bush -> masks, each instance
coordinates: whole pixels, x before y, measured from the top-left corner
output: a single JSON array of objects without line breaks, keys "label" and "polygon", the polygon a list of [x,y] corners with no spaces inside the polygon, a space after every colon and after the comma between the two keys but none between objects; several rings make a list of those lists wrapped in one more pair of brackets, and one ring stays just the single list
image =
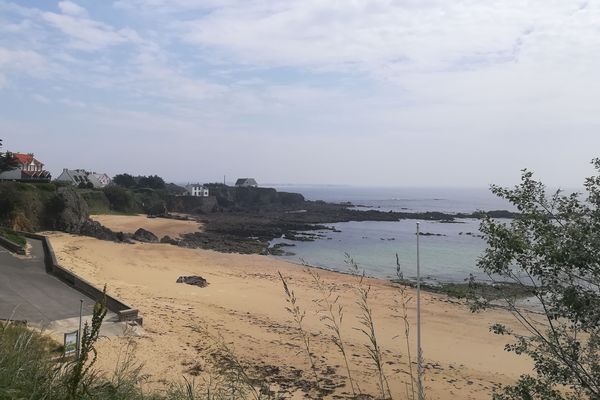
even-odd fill
[{"label": "bush", "polygon": [[104,194],[108,200],[110,205],[110,209],[116,211],[126,213],[131,213],[140,212],[140,208],[132,192],[122,187],[118,186],[109,186],[103,189]]},{"label": "bush", "polygon": [[1,236],[10,241],[22,247],[25,247],[26,243],[26,239],[22,236],[11,230],[0,228],[0,236]]}]

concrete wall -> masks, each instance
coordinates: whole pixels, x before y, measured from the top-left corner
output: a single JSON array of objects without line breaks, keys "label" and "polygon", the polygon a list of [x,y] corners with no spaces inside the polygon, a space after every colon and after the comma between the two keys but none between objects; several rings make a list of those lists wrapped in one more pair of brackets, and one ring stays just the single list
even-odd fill
[{"label": "concrete wall", "polygon": [[13,170],[0,173],[0,180],[20,180],[22,176],[21,174],[22,174],[21,168],[18,168]]},{"label": "concrete wall", "polygon": [[24,255],[26,254],[26,250],[19,245],[1,236],[0,237],[0,245],[8,250],[17,254]]},{"label": "concrete wall", "polygon": [[[46,236],[23,232],[19,233],[31,239],[36,239],[42,242],[45,256],[44,259],[47,272],[55,276],[67,284],[96,301],[100,301],[104,295],[103,290],[98,289],[93,285],[60,265],[57,260],[50,242]],[[120,321],[135,321],[141,325],[143,321],[139,314],[138,310],[131,307],[117,298],[108,294],[105,295],[106,301],[106,306],[110,311],[115,312],[118,316]]]}]

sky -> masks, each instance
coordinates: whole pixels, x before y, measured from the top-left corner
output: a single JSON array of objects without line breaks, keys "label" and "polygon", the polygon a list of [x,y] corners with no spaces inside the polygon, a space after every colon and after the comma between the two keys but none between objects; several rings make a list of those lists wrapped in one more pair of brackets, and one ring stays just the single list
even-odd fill
[{"label": "sky", "polygon": [[259,183],[345,184],[373,186],[427,186],[484,187],[492,183],[510,185],[518,182],[521,168],[529,168],[551,186],[575,187],[593,172],[589,162],[600,153],[600,1],[550,0],[139,0],[0,1],[0,134],[6,150],[34,153],[56,177],[63,168],[82,168],[107,173],[158,174],[174,182],[232,181],[238,177],[255,177]]}]

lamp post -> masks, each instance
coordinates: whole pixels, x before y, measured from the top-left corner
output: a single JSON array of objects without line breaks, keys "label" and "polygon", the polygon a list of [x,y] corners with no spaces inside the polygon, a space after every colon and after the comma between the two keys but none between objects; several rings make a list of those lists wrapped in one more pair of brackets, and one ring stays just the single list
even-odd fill
[{"label": "lamp post", "polygon": [[423,384],[422,379],[423,372],[422,359],[421,336],[421,311],[420,292],[421,287],[420,264],[420,223],[416,222],[417,246],[417,314],[417,376],[418,382],[417,380],[418,400],[424,400]]}]

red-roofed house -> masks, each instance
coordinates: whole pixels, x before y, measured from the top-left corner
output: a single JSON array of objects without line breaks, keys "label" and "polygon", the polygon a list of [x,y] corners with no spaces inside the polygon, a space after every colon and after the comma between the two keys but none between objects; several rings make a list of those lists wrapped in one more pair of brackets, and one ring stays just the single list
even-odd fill
[{"label": "red-roofed house", "polygon": [[27,181],[50,181],[51,177],[50,172],[43,170],[44,164],[37,160],[32,153],[27,154],[23,153],[12,153],[13,157],[17,160],[18,164],[17,168],[11,171],[6,171],[0,174],[0,180]]}]

